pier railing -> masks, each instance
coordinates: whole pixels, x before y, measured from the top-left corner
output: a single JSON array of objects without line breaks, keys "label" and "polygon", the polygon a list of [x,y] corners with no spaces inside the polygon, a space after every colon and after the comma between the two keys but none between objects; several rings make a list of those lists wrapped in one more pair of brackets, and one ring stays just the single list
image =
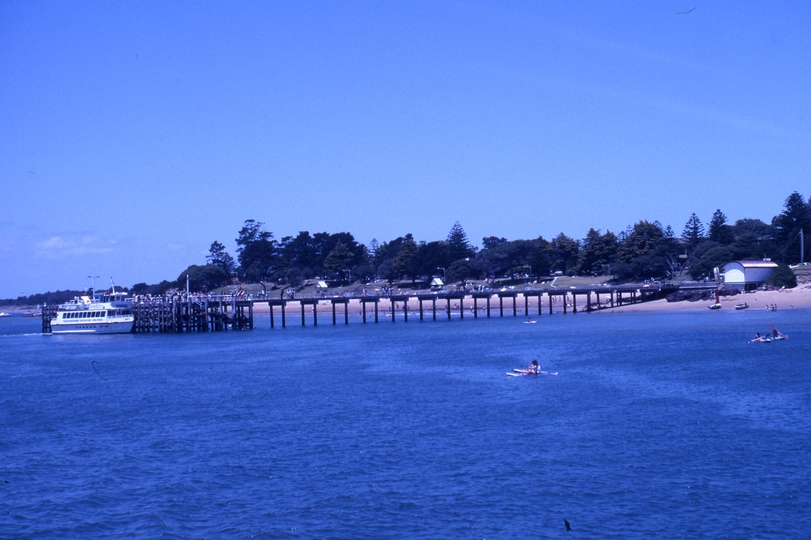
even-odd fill
[{"label": "pier railing", "polygon": [[[305,297],[285,296],[279,298],[238,295],[182,295],[155,297],[136,296],[132,300],[132,311],[135,319],[133,333],[176,333],[234,331],[252,330],[254,326],[255,305],[265,305],[270,317],[270,327],[275,328],[278,314],[282,328],[288,324],[287,308],[294,307],[300,308],[302,327],[309,321],[314,325],[318,324],[319,307],[331,307],[332,324],[337,324],[339,308],[344,324],[349,324],[349,300],[358,301],[360,310],[359,315],[362,322],[379,322],[382,315],[394,322],[398,320],[408,321],[410,316],[420,320],[471,316],[475,318],[493,316],[496,312],[501,318],[506,315],[541,316],[545,309],[551,315],[556,312],[569,313],[590,312],[663,298],[680,287],[666,283],[639,287],[613,287],[512,289],[374,294],[343,293],[338,295],[319,294]],[[42,310],[43,334],[51,331],[50,322],[56,315],[56,306],[48,306]]]}]

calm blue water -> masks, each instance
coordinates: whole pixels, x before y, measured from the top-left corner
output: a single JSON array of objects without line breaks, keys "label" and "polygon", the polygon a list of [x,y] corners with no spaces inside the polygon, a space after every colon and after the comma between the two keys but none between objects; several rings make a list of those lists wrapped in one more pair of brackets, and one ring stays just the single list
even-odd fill
[{"label": "calm blue water", "polygon": [[[524,325],[521,318],[366,324],[270,329],[266,318],[254,332],[198,335],[40,336],[38,319],[0,318],[0,537],[57,538],[163,537],[168,538],[689,538],[802,538],[811,532],[811,312],[709,311],[690,314],[611,313],[541,316],[537,325]],[[558,377],[507,377],[504,373],[534,358]],[[755,331],[767,332],[771,322],[791,338],[786,342],[750,346],[745,342]],[[574,529],[566,536],[564,517]]]}]

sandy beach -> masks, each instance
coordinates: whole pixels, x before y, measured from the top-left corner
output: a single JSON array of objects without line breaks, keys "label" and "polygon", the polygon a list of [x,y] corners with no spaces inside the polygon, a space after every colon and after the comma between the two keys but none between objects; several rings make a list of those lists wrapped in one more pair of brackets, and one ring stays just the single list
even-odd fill
[{"label": "sandy beach", "polygon": [[[775,305],[777,310],[811,308],[811,285],[805,284],[792,289],[768,291],[756,291],[721,298],[722,309],[735,309],[735,305],[746,303],[750,309],[765,309]],[[649,311],[694,310],[706,310],[711,304],[715,303],[714,299],[710,300],[692,302],[688,301],[672,302],[661,300],[626,306],[608,311]]]}]

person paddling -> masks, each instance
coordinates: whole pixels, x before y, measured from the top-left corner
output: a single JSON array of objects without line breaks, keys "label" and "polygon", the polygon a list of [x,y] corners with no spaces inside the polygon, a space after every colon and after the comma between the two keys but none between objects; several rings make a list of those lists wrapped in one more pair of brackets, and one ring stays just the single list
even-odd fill
[{"label": "person paddling", "polygon": [[541,370],[537,360],[533,359],[531,364],[530,365],[527,369],[527,373],[530,374],[539,374]]}]

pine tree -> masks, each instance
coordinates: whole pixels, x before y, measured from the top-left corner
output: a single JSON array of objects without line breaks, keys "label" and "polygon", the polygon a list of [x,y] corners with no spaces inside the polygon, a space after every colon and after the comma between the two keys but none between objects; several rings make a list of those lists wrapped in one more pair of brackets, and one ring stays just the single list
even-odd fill
[{"label": "pine tree", "polygon": [[457,220],[453,226],[447,237],[446,243],[448,250],[448,254],[449,262],[451,263],[457,260],[470,257],[473,253],[464,229]]},{"label": "pine tree", "polygon": [[802,195],[794,191],[786,200],[784,206],[784,211],[773,219],[772,223],[775,228],[775,240],[778,245],[779,260],[789,263],[799,262],[800,258],[800,231],[804,231],[806,254],[811,243],[811,212]]},{"label": "pine tree", "polygon": [[734,242],[734,236],[731,227],[725,223],[727,223],[727,218],[723,212],[718,208],[713,215],[709,227],[708,236],[709,240],[725,245]]},{"label": "pine tree", "polygon": [[695,213],[692,213],[686,224],[682,233],[682,239],[688,243],[693,250],[703,238],[704,240],[704,227],[700,220]]}]

